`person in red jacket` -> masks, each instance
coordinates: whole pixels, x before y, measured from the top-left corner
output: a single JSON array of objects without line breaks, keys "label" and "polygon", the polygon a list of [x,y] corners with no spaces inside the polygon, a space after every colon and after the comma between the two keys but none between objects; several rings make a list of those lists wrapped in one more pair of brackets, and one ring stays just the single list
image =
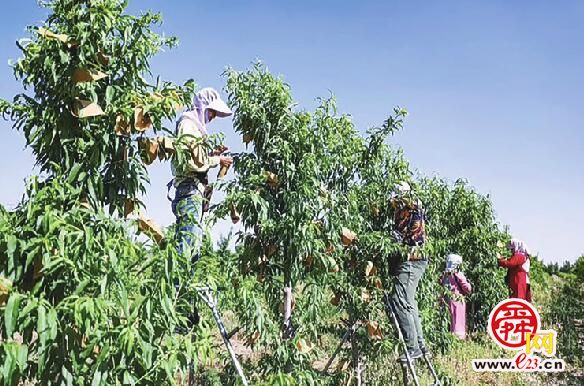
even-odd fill
[{"label": "person in red jacket", "polygon": [[504,267],[508,269],[507,278],[507,283],[511,292],[511,297],[523,299],[531,303],[531,296],[529,276],[530,259],[527,247],[523,241],[516,239],[512,239],[508,246],[512,256],[508,259],[498,255],[498,262],[499,266]]}]

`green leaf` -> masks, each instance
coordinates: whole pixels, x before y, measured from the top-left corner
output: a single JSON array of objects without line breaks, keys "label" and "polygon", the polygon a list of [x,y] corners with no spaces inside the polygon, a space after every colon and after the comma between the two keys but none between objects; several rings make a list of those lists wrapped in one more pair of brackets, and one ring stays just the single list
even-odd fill
[{"label": "green leaf", "polygon": [[71,169],[69,173],[69,175],[67,179],[67,183],[71,184],[72,182],[76,180],[81,169],[82,165],[79,163],[75,163]]},{"label": "green leaf", "polygon": [[133,328],[128,328],[126,336],[126,345],[127,343],[126,350],[126,355],[131,356],[134,345],[135,337]]},{"label": "green leaf", "polygon": [[61,372],[65,381],[65,385],[69,386],[73,386],[73,376],[69,370],[64,366],[63,365]]},{"label": "green leaf", "polygon": [[39,348],[39,372],[43,373],[47,365],[46,361],[48,353],[49,331],[47,331],[46,309],[44,306],[40,305],[37,310],[38,314],[37,327],[37,331],[39,335],[39,339],[40,343]]},{"label": "green leaf", "polygon": [[127,371],[125,371],[123,377],[123,384],[126,385],[135,385],[137,381],[137,380],[132,374]]},{"label": "green leaf", "polygon": [[17,361],[15,353],[15,349],[16,343],[4,343],[2,347],[6,354],[4,362],[2,369],[2,377],[4,381],[4,385],[9,385],[13,383],[12,381],[17,367]]},{"label": "green leaf", "polygon": [[91,282],[91,279],[89,278],[85,278],[77,287],[74,292],[73,295],[78,296],[82,294],[82,293],[85,289]]},{"label": "green leaf", "polygon": [[37,326],[37,330],[39,334],[40,342],[41,340],[41,345],[45,345],[48,340],[47,322],[46,313],[46,308],[43,306],[39,306],[37,310],[38,314]]},{"label": "green leaf", "polygon": [[98,370],[96,370],[93,377],[92,381],[91,386],[98,386],[101,384],[102,380],[102,372]]},{"label": "green leaf", "polygon": [[48,336],[51,341],[52,341],[57,337],[58,327],[58,318],[57,313],[55,309],[51,307],[48,314],[47,321],[47,326],[49,335]]},{"label": "green leaf", "polygon": [[8,235],[10,236],[7,236],[7,253],[9,258],[12,258],[13,255],[16,250],[17,243],[17,239],[16,236],[12,235]]},{"label": "green leaf", "polygon": [[4,315],[6,332],[7,336],[11,337],[16,330],[16,326],[19,314],[19,307],[23,296],[17,293],[12,293],[9,298],[5,309]]},{"label": "green leaf", "polygon": [[16,347],[16,361],[20,369],[20,373],[24,373],[27,366],[28,350],[28,346],[24,344],[18,344]]},{"label": "green leaf", "polygon": [[83,182],[85,179],[87,175],[87,173],[83,171],[81,171],[78,176],[77,181],[79,182]]},{"label": "green leaf", "polygon": [[112,101],[114,97],[115,91],[114,87],[110,85],[108,85],[106,89],[105,96],[106,106],[109,106]]}]

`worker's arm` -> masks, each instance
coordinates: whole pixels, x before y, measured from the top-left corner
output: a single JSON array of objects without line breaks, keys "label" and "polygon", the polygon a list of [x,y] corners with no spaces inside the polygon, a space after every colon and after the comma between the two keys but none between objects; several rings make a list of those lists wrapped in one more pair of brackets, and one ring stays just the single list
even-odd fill
[{"label": "worker's arm", "polygon": [[207,148],[203,143],[203,136],[201,132],[196,126],[195,122],[187,119],[183,119],[178,126],[178,137],[181,138],[183,149],[186,148],[190,152],[190,156],[187,156],[180,168],[182,173],[180,174],[185,174],[205,172],[210,168],[215,167],[219,164],[220,156],[210,156]]},{"label": "worker's arm", "polygon": [[518,253],[516,253],[509,259],[499,258],[498,262],[499,266],[508,268],[510,267],[514,267],[522,265],[526,260],[526,256],[522,254]]},{"label": "worker's arm", "polygon": [[455,274],[455,280],[456,280],[463,295],[467,295],[471,293],[472,289],[472,287],[470,283],[462,272],[458,272],[456,273]]}]

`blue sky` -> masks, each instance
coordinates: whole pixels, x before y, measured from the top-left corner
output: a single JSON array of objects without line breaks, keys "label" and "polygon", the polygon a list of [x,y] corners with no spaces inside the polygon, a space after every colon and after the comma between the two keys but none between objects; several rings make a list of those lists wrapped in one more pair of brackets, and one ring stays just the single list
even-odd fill
[{"label": "blue sky", "polygon": [[[396,104],[407,108],[410,113],[404,130],[391,140],[402,147],[414,167],[424,174],[438,174],[452,180],[465,176],[480,192],[491,195],[500,223],[509,225],[513,235],[522,239],[546,261],[572,260],[584,253],[584,240],[579,224],[584,217],[584,50],[584,1],[363,1],[359,2],[327,1],[235,1],[132,0],[129,8],[133,11],[152,9],[162,12],[165,21],[159,31],[180,37],[180,46],[153,59],[153,73],[180,83],[192,77],[202,86],[224,87],[221,71],[228,65],[242,70],[258,57],[274,72],[284,75],[301,107],[313,108],[317,97],[335,94],[340,112],[351,114],[357,127],[363,129],[380,123]],[[10,207],[17,203],[23,191],[23,180],[32,170],[33,162],[21,134],[11,130],[8,123],[0,122],[4,145],[0,155],[0,173],[4,181],[0,202]],[[13,41],[24,35],[24,25],[41,23],[44,13],[33,0],[22,0],[4,4],[4,19],[0,26],[0,62],[19,56]],[[150,166],[152,184],[146,199],[149,214],[164,226],[173,222],[164,186],[171,176],[167,163]],[[0,69],[1,98],[11,98],[19,88],[8,65]],[[224,120],[211,126],[226,133],[226,141],[235,150],[241,149],[241,139],[234,135],[229,121]],[[220,224],[218,232],[227,231],[229,222]]]}]

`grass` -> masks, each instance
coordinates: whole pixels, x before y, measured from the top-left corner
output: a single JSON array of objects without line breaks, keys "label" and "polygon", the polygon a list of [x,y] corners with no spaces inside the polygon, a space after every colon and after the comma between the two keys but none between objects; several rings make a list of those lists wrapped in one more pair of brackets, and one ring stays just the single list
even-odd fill
[{"label": "grass", "polygon": [[[447,354],[435,356],[434,363],[439,372],[452,380],[454,385],[463,385],[484,386],[488,385],[509,386],[583,385],[583,379],[578,377],[579,370],[569,366],[566,372],[562,374],[528,373],[510,373],[476,372],[472,369],[471,360],[481,358],[511,358],[514,354],[495,345],[486,334],[472,336],[464,341],[456,341]],[[431,383],[431,378],[424,373],[421,384],[426,385]]]},{"label": "grass", "polygon": [[[498,347],[485,332],[472,335],[465,341],[455,339],[447,353],[434,355],[433,363],[440,377],[442,386],[457,385],[485,386],[490,385],[513,386],[584,385],[583,369],[568,365],[567,371],[562,374],[528,373],[513,373],[475,372],[472,367],[472,359],[487,358],[512,358],[515,354]],[[371,362],[365,364],[365,370],[364,377],[367,385],[402,385],[402,371],[396,360],[398,352],[384,354]],[[207,364],[202,371],[207,382],[200,383],[207,385],[225,384],[218,380],[222,369],[230,362],[217,330],[213,328],[214,340],[217,348],[221,354],[216,358],[213,364]],[[315,370],[322,370],[324,366],[339,340],[341,331],[331,331],[324,332],[315,343],[318,351],[318,358],[311,364]],[[243,338],[236,334],[232,340],[235,350],[242,362],[255,363],[262,356],[271,354],[265,351],[259,352],[245,346]],[[422,360],[416,369],[422,386],[433,384],[433,379]],[[224,319],[228,329],[233,328],[233,313],[229,311],[224,311]],[[343,351],[331,368],[331,372],[335,374],[339,358],[348,354],[350,347],[348,343],[343,347]],[[349,367],[339,373],[339,379],[349,380],[352,369]],[[545,300],[540,297],[540,301]]]}]

